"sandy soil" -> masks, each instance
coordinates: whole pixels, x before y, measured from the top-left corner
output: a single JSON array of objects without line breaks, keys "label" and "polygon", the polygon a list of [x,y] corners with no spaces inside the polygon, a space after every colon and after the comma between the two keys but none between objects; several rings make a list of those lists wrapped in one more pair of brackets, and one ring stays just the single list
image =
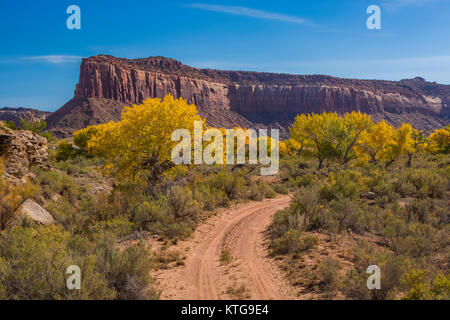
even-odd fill
[{"label": "sandy soil", "polygon": [[[275,212],[288,206],[290,201],[290,196],[284,196],[274,199],[267,199],[263,201],[241,204],[221,212],[196,229],[193,239],[178,243],[175,249],[185,253],[186,257],[185,266],[156,271],[152,275],[156,278],[158,287],[162,290],[162,299],[192,299],[196,300],[211,299],[295,299],[296,295],[292,287],[287,282],[273,260],[267,257],[268,253],[265,232]],[[221,263],[220,255],[224,249],[228,250],[232,255],[231,263]]]}]

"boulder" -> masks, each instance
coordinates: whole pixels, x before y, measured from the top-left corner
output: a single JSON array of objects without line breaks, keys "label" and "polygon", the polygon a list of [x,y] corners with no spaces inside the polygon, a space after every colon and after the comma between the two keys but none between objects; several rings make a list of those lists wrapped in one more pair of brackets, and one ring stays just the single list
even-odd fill
[{"label": "boulder", "polygon": [[54,223],[55,221],[48,211],[47,211],[34,201],[30,199],[25,200],[21,205],[16,211],[16,215],[21,221],[25,216],[33,221],[43,225],[49,225]]}]

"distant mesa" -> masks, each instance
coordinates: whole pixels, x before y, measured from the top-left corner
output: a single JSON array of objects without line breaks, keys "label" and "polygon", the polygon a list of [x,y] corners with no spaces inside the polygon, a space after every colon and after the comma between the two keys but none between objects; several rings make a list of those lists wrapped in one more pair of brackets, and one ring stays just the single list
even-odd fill
[{"label": "distant mesa", "polygon": [[30,122],[34,122],[37,121],[41,122],[46,120],[51,113],[52,112],[41,111],[36,109],[19,107],[17,108],[8,107],[0,108],[0,121],[13,121],[16,125],[20,125],[20,119],[24,119]]},{"label": "distant mesa", "polygon": [[450,86],[428,82],[420,77],[398,81],[343,79],[324,75],[298,75],[257,72],[229,71],[193,68],[173,59],[161,57],[152,57],[133,60],[102,55],[83,59],[80,68],[79,82],[76,86],[73,98],[47,118],[48,126],[56,135],[62,137],[88,125],[98,124],[113,120],[119,120],[123,106],[139,103],[146,98],[163,97],[169,93],[176,97],[183,97],[190,103],[196,104],[200,113],[210,125],[221,127],[274,127],[282,129],[282,135],[286,136],[288,128],[297,114],[328,111],[342,113],[357,110],[371,114],[375,121],[385,120],[394,125],[407,121],[420,130],[430,131],[449,124]]}]

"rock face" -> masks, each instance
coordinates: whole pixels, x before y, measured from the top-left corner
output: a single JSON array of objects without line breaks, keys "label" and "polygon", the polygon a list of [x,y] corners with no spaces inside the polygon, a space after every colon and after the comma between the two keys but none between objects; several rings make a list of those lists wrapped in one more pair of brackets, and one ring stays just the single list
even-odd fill
[{"label": "rock face", "polygon": [[262,125],[286,129],[297,114],[328,111],[343,113],[356,110],[372,114],[375,120],[385,119],[394,124],[409,122],[416,127],[428,131],[450,123],[450,86],[427,82],[421,78],[410,79],[397,82],[390,81],[343,79],[319,75],[297,75],[200,69],[189,67],[178,61],[162,57],[131,60],[100,55],[82,60],[79,81],[76,87],[74,98],[47,119],[49,127],[59,135],[65,135],[90,124],[95,124],[119,119],[122,106],[141,102],[144,98],[163,97],[169,93],[176,97],[183,97],[189,102],[197,105],[200,113],[212,125],[226,127],[236,125],[248,127]]},{"label": "rock face", "polygon": [[48,211],[47,211],[34,201],[30,199],[28,199],[22,203],[20,207],[16,210],[15,214],[18,218],[18,222],[19,221],[26,217],[37,223],[45,225],[49,225],[54,223],[55,221]]},{"label": "rock face", "polygon": [[38,121],[40,122],[45,121],[48,116],[51,112],[42,111],[34,109],[26,108],[15,108],[5,107],[0,109],[0,121],[14,121],[15,125],[20,125],[20,119],[24,119],[30,122],[34,122]]},{"label": "rock face", "polygon": [[19,179],[28,174],[31,166],[36,165],[42,167],[46,167],[48,154],[47,143],[47,139],[30,131],[18,130],[12,130],[8,128],[0,121],[0,157],[3,158],[5,166],[5,174],[19,178]]}]

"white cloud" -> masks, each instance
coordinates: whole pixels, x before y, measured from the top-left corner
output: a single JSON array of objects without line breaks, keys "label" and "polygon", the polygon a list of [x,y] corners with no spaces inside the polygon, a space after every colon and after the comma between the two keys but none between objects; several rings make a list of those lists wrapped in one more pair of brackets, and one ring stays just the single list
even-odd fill
[{"label": "white cloud", "polygon": [[304,24],[309,21],[300,17],[282,14],[255,9],[247,8],[245,7],[235,6],[213,5],[209,4],[194,3],[187,6],[208,11],[220,12],[225,13],[262,19],[272,20],[276,20],[286,22],[300,24]]},{"label": "white cloud", "polygon": [[80,62],[78,61],[82,58],[81,56],[67,55],[44,55],[42,56],[32,56],[24,57],[23,60],[29,60],[43,62],[55,64],[69,63]]}]

